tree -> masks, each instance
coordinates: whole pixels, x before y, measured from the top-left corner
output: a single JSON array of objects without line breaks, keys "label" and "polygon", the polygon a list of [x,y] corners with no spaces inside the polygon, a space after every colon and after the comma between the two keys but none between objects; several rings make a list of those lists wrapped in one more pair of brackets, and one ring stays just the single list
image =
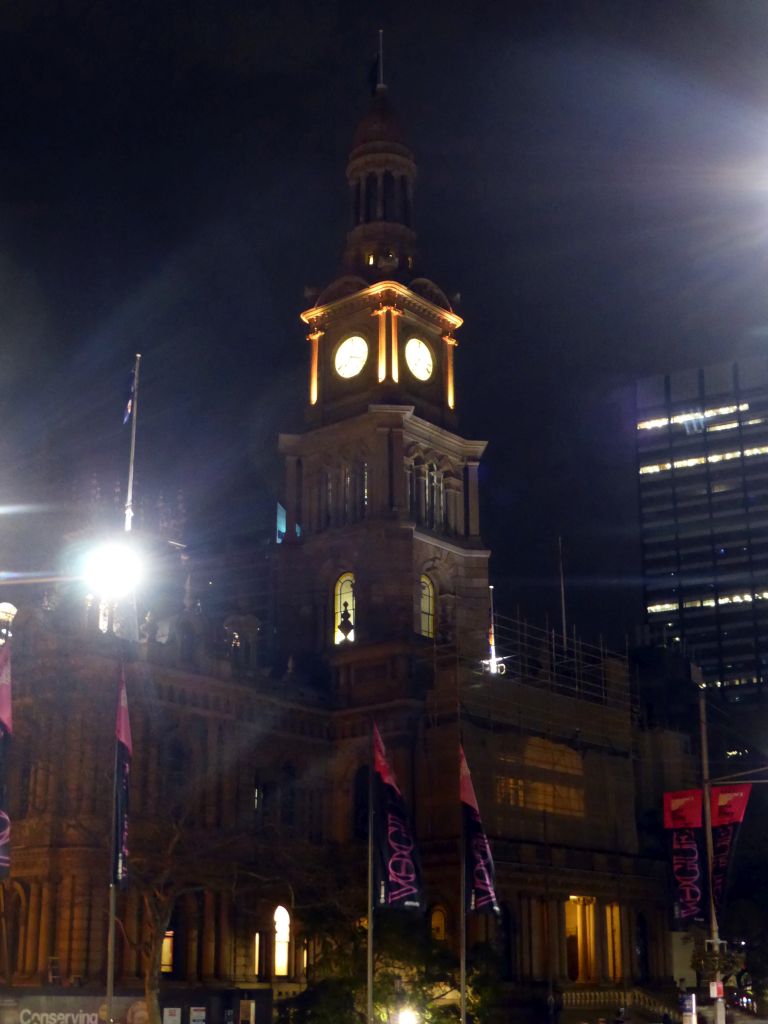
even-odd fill
[{"label": "tree", "polygon": [[[376,914],[374,949],[374,1016],[383,1024],[396,1024],[399,1011],[408,1005],[425,1024],[456,1024],[459,1011],[459,966],[457,957],[446,944],[433,938],[423,917],[406,912],[385,912]],[[366,1020],[367,928],[364,919],[341,911],[339,907],[316,906],[303,912],[303,924],[317,952],[306,992],[279,1005],[278,1024],[361,1024]],[[473,951],[469,974],[468,1001],[476,1021],[487,1020],[500,998],[500,973],[498,959],[490,947],[485,946]]]}]

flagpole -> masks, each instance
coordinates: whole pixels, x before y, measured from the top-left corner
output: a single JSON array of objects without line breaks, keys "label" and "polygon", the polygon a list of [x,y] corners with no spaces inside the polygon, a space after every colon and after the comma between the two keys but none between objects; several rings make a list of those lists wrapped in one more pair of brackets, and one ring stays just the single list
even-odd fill
[{"label": "flagpole", "polygon": [[368,811],[368,885],[367,952],[367,1024],[373,1024],[373,942],[374,920],[374,909],[373,830],[373,777],[375,768],[374,761],[374,751],[373,724],[371,724],[369,743]]},{"label": "flagpole", "polygon": [[0,881],[0,921],[2,925],[0,933],[0,941],[2,945],[2,955],[4,975],[7,984],[10,988],[11,982],[10,949],[9,947],[6,912],[6,883],[4,879]]},{"label": "flagpole", "polygon": [[[118,769],[118,738],[115,734],[114,745],[114,757],[111,824],[111,835],[109,869],[109,891],[108,914],[106,997],[106,1024],[113,1024],[113,1014],[115,962],[116,889],[114,867],[116,860],[117,773]],[[123,672],[121,671],[119,687],[122,685]],[[120,699],[120,689],[118,695],[118,703]]]},{"label": "flagpole", "polygon": [[133,488],[137,421],[140,367],[141,354],[136,352],[134,365],[131,413],[131,438],[128,479],[125,509],[125,532],[130,532],[132,528],[133,506]]},{"label": "flagpole", "polygon": [[466,1024],[467,1006],[467,948],[466,881],[466,844],[464,814],[460,801],[461,816],[460,835],[460,1024]]}]

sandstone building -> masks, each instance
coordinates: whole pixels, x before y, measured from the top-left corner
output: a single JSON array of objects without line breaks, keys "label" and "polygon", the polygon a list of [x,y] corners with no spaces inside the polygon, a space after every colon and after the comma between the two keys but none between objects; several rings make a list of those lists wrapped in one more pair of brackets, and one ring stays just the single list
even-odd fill
[{"label": "sandstone building", "polygon": [[[364,832],[368,736],[374,719],[384,736],[420,839],[430,905],[427,925],[437,939],[458,948],[458,743],[462,737],[496,862],[502,918],[471,917],[469,943],[490,943],[501,956],[506,1008],[531,1017],[555,985],[564,990],[566,1007],[601,1017],[626,1001],[651,1006],[671,976],[665,867],[642,849],[636,826],[636,722],[626,659],[500,616],[498,642],[505,674],[488,671],[488,557],[480,532],[478,466],[486,444],[457,433],[456,351],[461,320],[438,285],[419,274],[412,221],[416,167],[382,87],[356,133],[347,169],[353,216],[340,275],[305,313],[309,367],[307,428],[278,441],[285,461],[285,531],[263,566],[271,597],[267,613],[236,613],[215,622],[188,601],[161,634],[154,625],[128,653],[127,678],[133,732],[132,845],[138,855],[152,844],[153,829],[181,805],[187,834],[195,837],[199,882],[180,893],[164,936],[162,1001],[194,1024],[191,1008],[205,1008],[209,1020],[269,1021],[274,1004],[305,986],[316,951],[307,929],[307,861],[321,868],[330,851],[348,858],[350,895],[364,891]],[[78,595],[71,594],[53,608],[22,607],[14,622],[13,874],[3,899],[9,998],[17,1007],[92,1007],[102,1000],[105,971],[106,879],[115,682],[118,670],[114,642],[76,613]],[[147,910],[134,886],[121,895],[118,988],[120,1013],[141,997],[141,955],[132,944],[147,928]]]}]

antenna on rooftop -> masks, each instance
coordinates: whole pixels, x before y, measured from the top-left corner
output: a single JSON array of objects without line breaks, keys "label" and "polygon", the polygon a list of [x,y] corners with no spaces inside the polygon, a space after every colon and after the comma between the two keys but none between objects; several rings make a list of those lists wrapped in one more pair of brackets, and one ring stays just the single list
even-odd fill
[{"label": "antenna on rooftop", "polygon": [[377,79],[377,88],[385,88],[384,73],[384,63],[383,42],[384,30],[379,28],[378,32]]}]

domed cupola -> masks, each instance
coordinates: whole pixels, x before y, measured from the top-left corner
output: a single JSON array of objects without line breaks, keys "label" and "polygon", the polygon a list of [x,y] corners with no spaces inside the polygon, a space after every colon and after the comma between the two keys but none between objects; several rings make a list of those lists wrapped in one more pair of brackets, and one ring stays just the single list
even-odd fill
[{"label": "domed cupola", "polygon": [[346,173],[350,188],[352,226],[347,236],[344,258],[345,273],[360,275],[370,282],[386,279],[408,281],[414,276],[415,236],[412,226],[413,193],[417,170],[412,152],[405,143],[385,85],[380,74],[370,109],[357,127]]}]

